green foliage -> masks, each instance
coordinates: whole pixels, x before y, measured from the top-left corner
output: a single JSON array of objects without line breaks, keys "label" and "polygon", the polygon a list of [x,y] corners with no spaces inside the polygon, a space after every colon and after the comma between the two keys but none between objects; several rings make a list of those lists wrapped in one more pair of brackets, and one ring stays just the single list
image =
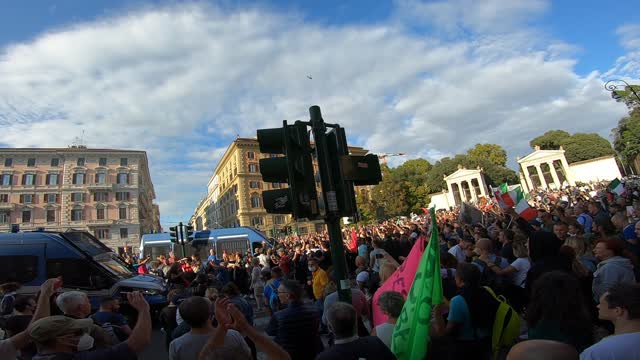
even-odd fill
[{"label": "green foliage", "polygon": [[640,108],[640,100],[636,95],[640,96],[640,85],[631,85],[629,86],[625,86],[623,90],[616,90],[615,94],[619,97],[615,100],[626,104],[630,111]]},{"label": "green foliage", "polygon": [[539,146],[543,150],[557,150],[562,146],[565,151],[565,155],[568,162],[571,163],[595,158],[614,154],[611,144],[608,140],[597,134],[593,133],[576,133],[572,135],[565,131],[561,130],[550,130],[530,141],[531,147]]},{"label": "green foliage", "polygon": [[531,148],[535,148],[535,146],[539,146],[543,150],[555,150],[559,149],[562,144],[565,140],[571,136],[568,132],[561,130],[551,130],[546,132],[542,135],[535,138],[530,141]]},{"label": "green foliage", "polygon": [[622,118],[619,122],[617,127],[612,130],[612,134],[614,139],[614,149],[628,162],[633,162],[640,154],[640,108],[636,108],[630,112],[629,116]]},{"label": "green foliage", "polygon": [[495,144],[476,144],[474,148],[470,149],[467,154],[468,154],[469,158],[476,161],[487,160],[493,164],[504,167],[507,162],[507,154],[505,150],[499,145]]}]

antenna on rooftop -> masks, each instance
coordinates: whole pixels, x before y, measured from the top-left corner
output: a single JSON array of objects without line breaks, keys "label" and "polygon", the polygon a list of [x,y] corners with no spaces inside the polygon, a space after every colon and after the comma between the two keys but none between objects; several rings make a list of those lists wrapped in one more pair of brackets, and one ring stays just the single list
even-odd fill
[{"label": "antenna on rooftop", "polygon": [[84,142],[84,136],[85,132],[83,128],[82,133],[82,134],[80,137],[76,136],[73,141],[69,148],[86,149],[87,147],[85,143]]}]

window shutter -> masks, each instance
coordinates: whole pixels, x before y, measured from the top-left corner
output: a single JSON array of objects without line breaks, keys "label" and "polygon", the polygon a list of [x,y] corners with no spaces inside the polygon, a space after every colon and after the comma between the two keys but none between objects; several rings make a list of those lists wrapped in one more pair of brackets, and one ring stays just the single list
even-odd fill
[{"label": "window shutter", "polygon": [[131,193],[129,192],[127,192],[126,195],[126,200],[129,201],[130,201],[130,197]]},{"label": "window shutter", "polygon": [[21,184],[24,185],[26,184],[26,175],[25,173],[22,177],[22,181]]},{"label": "window shutter", "polygon": [[85,173],[83,176],[83,182],[81,183],[86,184],[87,177]]},{"label": "window shutter", "polygon": [[77,180],[77,174],[73,174],[72,179],[72,183],[75,184],[76,184]]},{"label": "window shutter", "polygon": [[86,220],[86,212],[83,208],[82,213],[82,219],[83,221]]},{"label": "window shutter", "polygon": [[50,185],[50,174],[47,174],[46,176],[46,180],[44,181],[46,181],[46,185]]},{"label": "window shutter", "polygon": [[20,203],[24,203],[24,195],[21,194],[20,197]]},{"label": "window shutter", "polygon": [[61,202],[61,198],[60,195],[56,194],[55,196],[56,200],[56,203],[60,203]]},{"label": "window shutter", "polygon": [[97,185],[99,178],[99,174],[97,173],[95,174],[94,183],[96,183]]}]

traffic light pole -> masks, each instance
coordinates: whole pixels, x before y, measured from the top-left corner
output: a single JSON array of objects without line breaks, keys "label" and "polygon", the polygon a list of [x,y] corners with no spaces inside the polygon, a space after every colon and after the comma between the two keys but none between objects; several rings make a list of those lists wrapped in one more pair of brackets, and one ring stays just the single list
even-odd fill
[{"label": "traffic light pole", "polygon": [[180,222],[178,226],[179,241],[181,245],[182,251],[182,257],[185,258],[186,256],[185,240],[184,227],[182,222]]},{"label": "traffic light pole", "polygon": [[313,131],[314,138],[322,187],[322,195],[325,203],[326,215],[326,221],[330,242],[330,248],[332,256],[334,273],[336,283],[338,290],[339,300],[351,304],[351,289],[350,282],[347,276],[347,267],[342,237],[340,221],[341,217],[338,205],[336,191],[336,187],[333,181],[332,170],[326,136],[327,127],[323,120],[319,106],[313,106],[309,109],[311,126]]}]

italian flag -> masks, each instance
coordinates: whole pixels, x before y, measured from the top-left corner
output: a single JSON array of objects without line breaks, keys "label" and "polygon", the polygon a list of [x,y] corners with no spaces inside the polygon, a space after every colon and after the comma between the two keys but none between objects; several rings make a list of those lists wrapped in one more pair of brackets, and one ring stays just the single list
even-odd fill
[{"label": "italian flag", "polygon": [[620,180],[616,178],[611,182],[608,186],[609,191],[613,193],[618,195],[622,195],[625,191],[624,185]]},{"label": "italian flag", "polygon": [[502,208],[513,208],[519,215],[521,217],[527,221],[531,221],[537,217],[537,210],[530,206],[523,192],[519,186],[510,191],[508,189],[508,185],[505,183],[495,190],[496,199]]}]

